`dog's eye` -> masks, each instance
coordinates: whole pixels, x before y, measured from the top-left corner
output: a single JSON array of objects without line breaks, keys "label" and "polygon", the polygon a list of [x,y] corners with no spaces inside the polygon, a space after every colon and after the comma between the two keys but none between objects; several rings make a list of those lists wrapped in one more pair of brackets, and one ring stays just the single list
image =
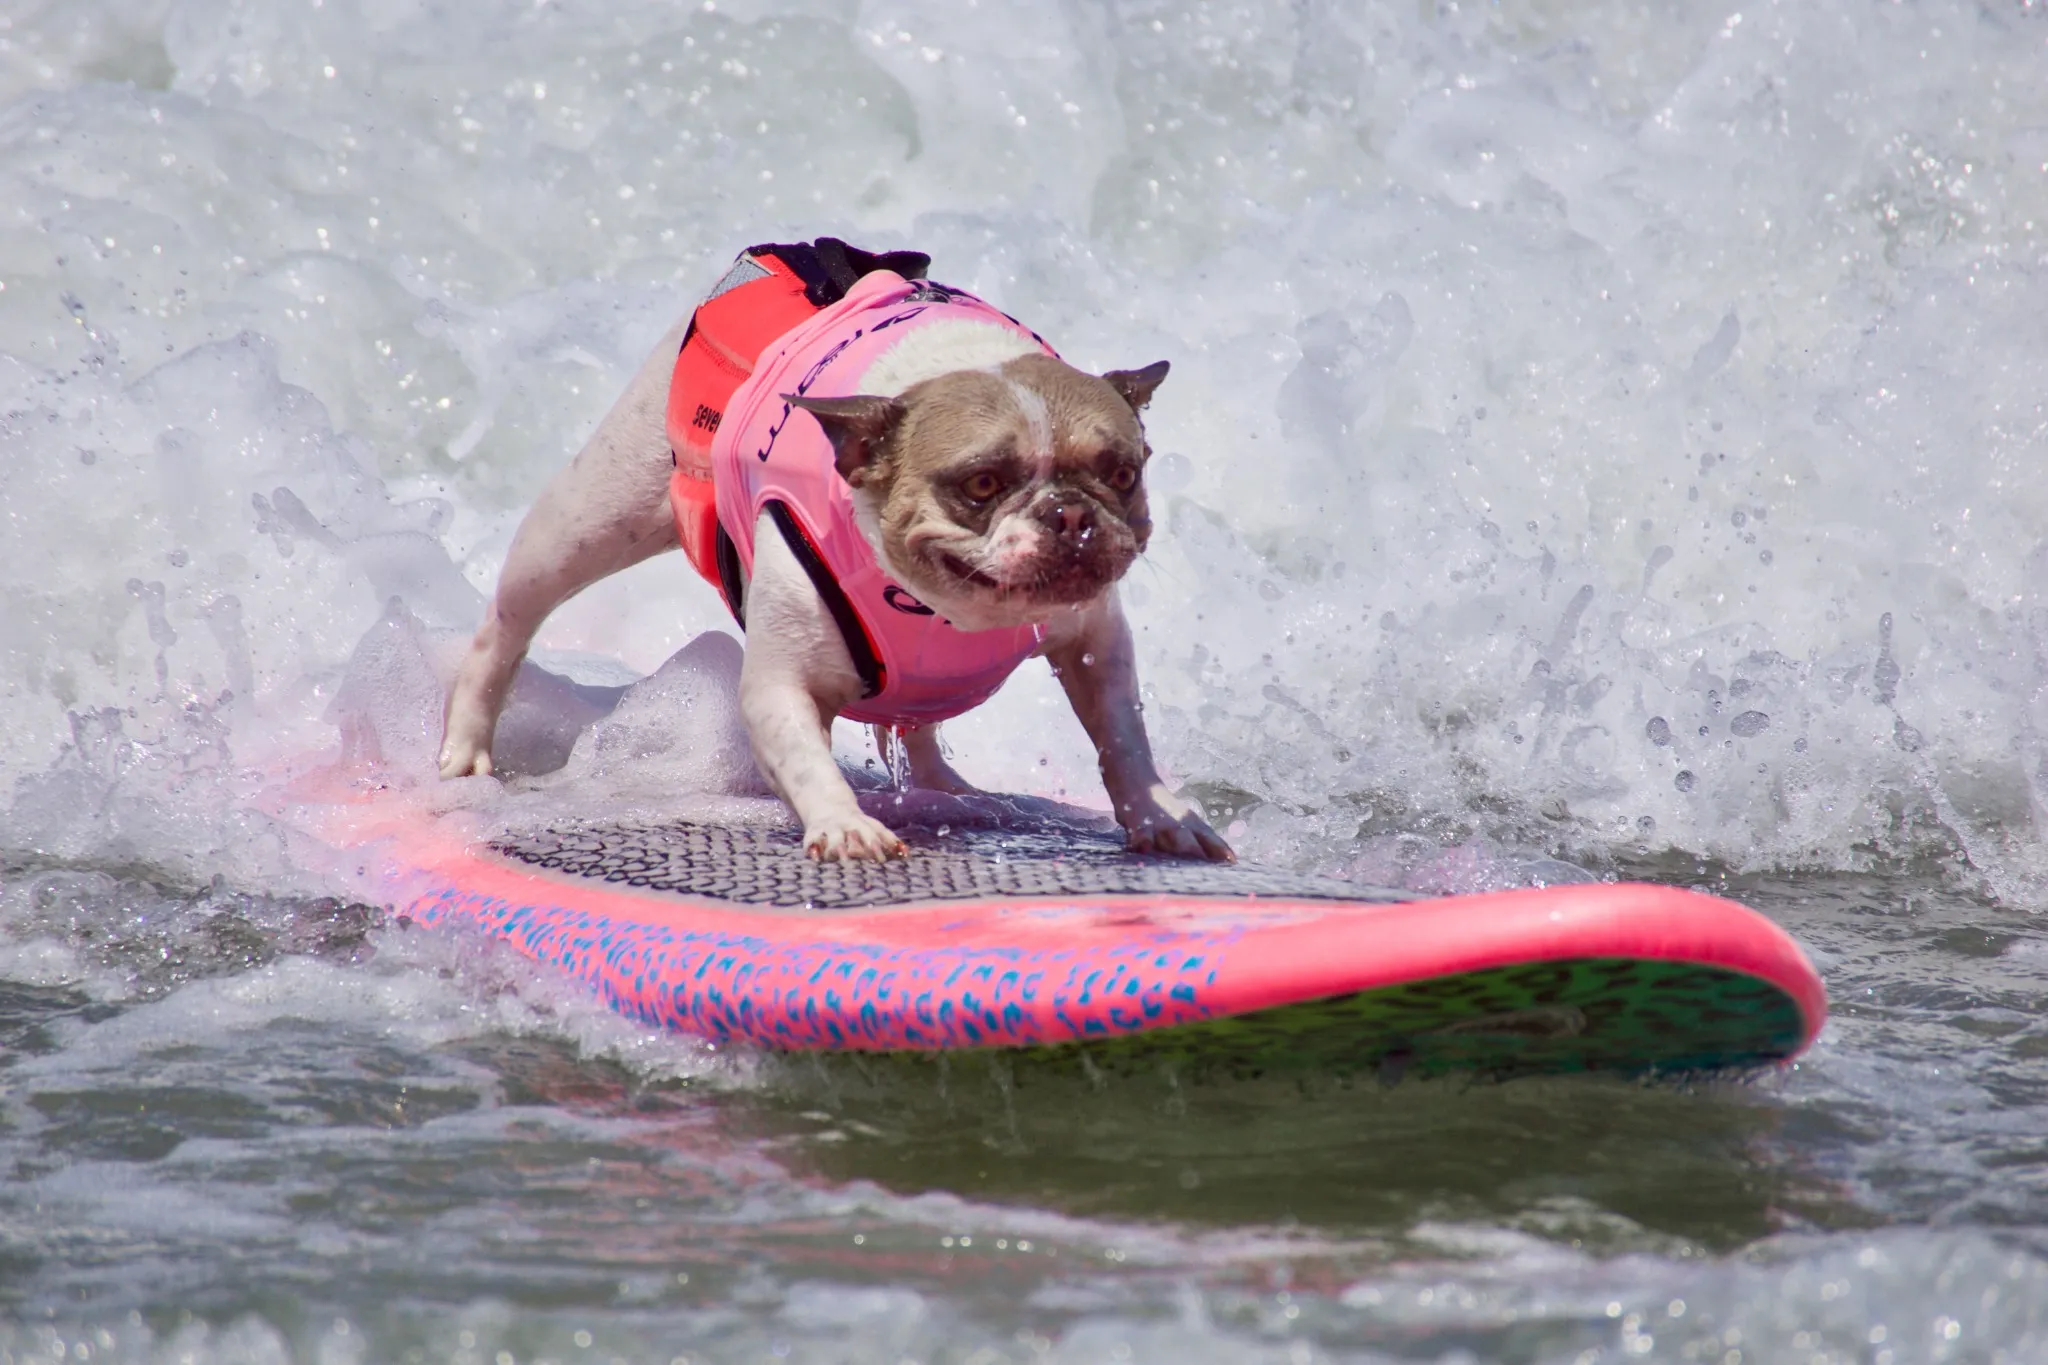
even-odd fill
[{"label": "dog's eye", "polygon": [[1134,489],[1139,481],[1139,471],[1134,465],[1120,465],[1109,474],[1107,481],[1109,486],[1118,493],[1127,493]]},{"label": "dog's eye", "polygon": [[959,483],[959,490],[973,502],[985,502],[1003,490],[1004,485],[1000,476],[990,470],[980,470],[969,475]]}]

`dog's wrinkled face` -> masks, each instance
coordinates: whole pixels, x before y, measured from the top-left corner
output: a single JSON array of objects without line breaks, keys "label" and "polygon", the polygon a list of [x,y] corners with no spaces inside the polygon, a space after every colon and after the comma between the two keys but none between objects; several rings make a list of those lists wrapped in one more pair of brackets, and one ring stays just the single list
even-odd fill
[{"label": "dog's wrinkled face", "polygon": [[961,629],[987,629],[1046,620],[1056,609],[1096,599],[1120,578],[1145,546],[1151,530],[1142,477],[1149,451],[1137,413],[1167,373],[1166,362],[1097,378],[1046,355],[1030,355],[989,370],[957,371],[913,385],[897,398],[791,399],[814,413],[834,443],[837,460],[887,567],[921,600]]}]

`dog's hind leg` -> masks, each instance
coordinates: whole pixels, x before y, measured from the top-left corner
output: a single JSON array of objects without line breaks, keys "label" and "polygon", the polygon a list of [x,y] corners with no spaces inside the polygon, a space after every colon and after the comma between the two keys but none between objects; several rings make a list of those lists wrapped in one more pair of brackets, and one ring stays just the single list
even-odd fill
[{"label": "dog's hind leg", "polygon": [[664,423],[670,377],[683,330],[680,324],[663,340],[569,466],[547,485],[517,530],[484,619],[459,668],[447,698],[439,766],[442,778],[490,774],[493,733],[513,678],[540,625],[553,610],[588,585],[678,545],[667,493],[672,464]]}]

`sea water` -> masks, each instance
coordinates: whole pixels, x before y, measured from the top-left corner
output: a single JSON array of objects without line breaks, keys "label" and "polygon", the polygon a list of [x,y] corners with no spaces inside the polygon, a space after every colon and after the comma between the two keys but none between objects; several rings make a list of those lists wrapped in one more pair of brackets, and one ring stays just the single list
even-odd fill
[{"label": "sea water", "polygon": [[[2048,889],[2048,383],[2048,13],[2032,0],[1641,5],[1614,0],[1497,3],[483,0],[14,0],[0,14],[0,926],[0,1360],[511,1361],[2032,1361],[2048,1358],[2048,940],[2035,915]],[[662,335],[747,243],[824,235],[931,252],[935,274],[1024,318],[1084,367],[1174,364],[1148,416],[1156,539],[1127,584],[1155,749],[1248,858],[1432,890],[1642,874],[1738,894],[1800,936],[1830,983],[1836,1018],[1800,1066],[1746,1083],[1184,1087],[1171,1076],[1050,1093],[980,1062],[905,1074],[795,1065],[644,1033],[487,943],[400,926],[264,794],[312,756],[367,781],[427,789],[442,681],[527,505]],[[533,772],[737,792],[728,618],[675,555],[590,590],[550,622],[507,729]],[[1052,682],[1032,668],[948,733],[958,768],[981,785],[1101,805],[1092,756]],[[495,783],[444,798],[491,809]]]}]

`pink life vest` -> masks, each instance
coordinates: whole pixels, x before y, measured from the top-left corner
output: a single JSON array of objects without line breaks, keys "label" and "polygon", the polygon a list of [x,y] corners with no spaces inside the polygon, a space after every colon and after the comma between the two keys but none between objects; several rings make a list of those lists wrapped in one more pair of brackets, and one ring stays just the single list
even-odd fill
[{"label": "pink life vest", "polygon": [[753,571],[755,526],[764,509],[777,524],[832,612],[864,684],[865,696],[842,713],[855,721],[905,725],[929,724],[959,715],[986,700],[1042,644],[1043,630],[1033,626],[967,631],[952,626],[885,573],[857,522],[851,489],[837,470],[832,445],[815,419],[782,399],[784,392],[821,398],[853,395],[872,363],[913,329],[951,318],[1001,325],[1051,353],[1042,340],[1007,315],[960,291],[878,269],[859,278],[842,298],[772,341],[726,405],[709,444],[718,523],[749,579]]}]

